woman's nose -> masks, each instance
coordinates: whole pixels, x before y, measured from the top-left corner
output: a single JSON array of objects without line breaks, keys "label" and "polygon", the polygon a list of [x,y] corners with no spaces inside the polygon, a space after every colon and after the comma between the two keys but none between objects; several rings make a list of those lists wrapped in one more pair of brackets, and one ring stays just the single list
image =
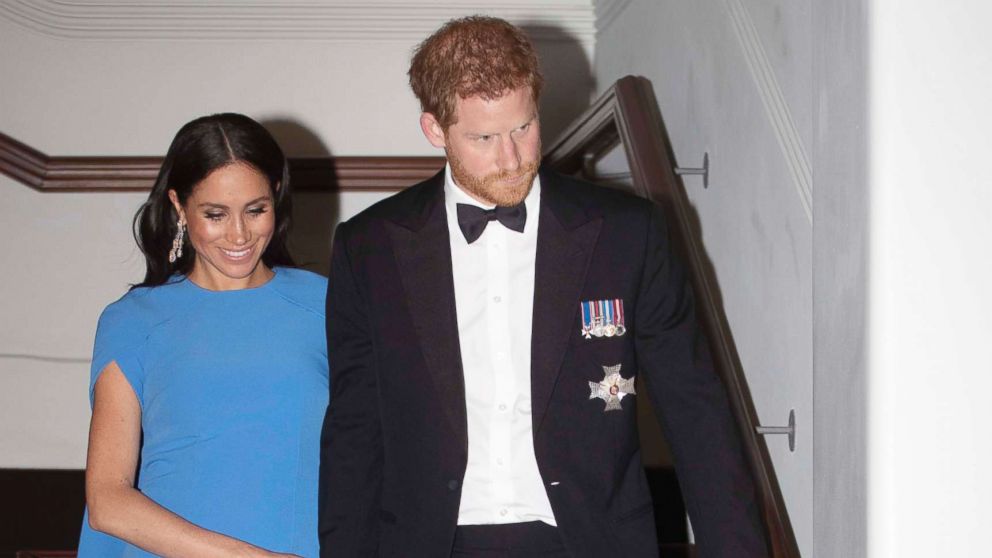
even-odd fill
[{"label": "woman's nose", "polygon": [[249,232],[243,217],[238,217],[233,221],[232,225],[228,230],[228,240],[237,245],[242,245],[246,243],[250,240],[250,232]]}]

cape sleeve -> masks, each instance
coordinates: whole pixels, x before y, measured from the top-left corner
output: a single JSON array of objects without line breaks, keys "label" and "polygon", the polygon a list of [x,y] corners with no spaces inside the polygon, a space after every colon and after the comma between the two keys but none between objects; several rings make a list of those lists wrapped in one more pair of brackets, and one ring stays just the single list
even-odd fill
[{"label": "cape sleeve", "polygon": [[148,328],[144,323],[140,307],[129,300],[129,295],[107,307],[102,313],[98,323],[92,359],[89,392],[91,407],[93,402],[95,384],[103,370],[112,362],[116,362],[133,390],[139,402],[143,403],[144,361],[144,350],[148,336]]}]

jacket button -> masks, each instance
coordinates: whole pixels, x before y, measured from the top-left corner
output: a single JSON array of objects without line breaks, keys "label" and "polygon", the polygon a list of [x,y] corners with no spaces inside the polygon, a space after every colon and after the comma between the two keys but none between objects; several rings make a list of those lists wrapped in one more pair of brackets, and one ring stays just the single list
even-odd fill
[{"label": "jacket button", "polygon": [[459,480],[449,480],[447,484],[447,486],[450,491],[454,491],[458,489],[459,484]]}]

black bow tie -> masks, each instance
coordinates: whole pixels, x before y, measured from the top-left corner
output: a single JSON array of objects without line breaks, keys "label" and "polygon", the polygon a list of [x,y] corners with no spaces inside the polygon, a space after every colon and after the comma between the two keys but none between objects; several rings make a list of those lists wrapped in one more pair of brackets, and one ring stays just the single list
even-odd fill
[{"label": "black bow tie", "polygon": [[496,220],[509,229],[523,233],[526,221],[526,208],[523,202],[515,206],[507,207],[498,206],[488,210],[472,205],[460,203],[456,205],[458,221],[459,226],[470,245],[481,236],[490,221]]}]

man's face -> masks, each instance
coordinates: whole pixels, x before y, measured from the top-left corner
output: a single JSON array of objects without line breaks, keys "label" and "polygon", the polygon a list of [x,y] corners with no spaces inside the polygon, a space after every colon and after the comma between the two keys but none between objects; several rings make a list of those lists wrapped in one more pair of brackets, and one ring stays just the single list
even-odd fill
[{"label": "man's face", "polygon": [[502,206],[512,206],[522,202],[530,191],[540,163],[541,150],[540,131],[537,108],[530,87],[522,87],[508,92],[498,99],[486,100],[480,97],[457,98],[455,114],[456,122],[444,130],[430,113],[422,115],[421,124],[425,134],[433,145],[445,149],[455,183],[480,203]]}]

